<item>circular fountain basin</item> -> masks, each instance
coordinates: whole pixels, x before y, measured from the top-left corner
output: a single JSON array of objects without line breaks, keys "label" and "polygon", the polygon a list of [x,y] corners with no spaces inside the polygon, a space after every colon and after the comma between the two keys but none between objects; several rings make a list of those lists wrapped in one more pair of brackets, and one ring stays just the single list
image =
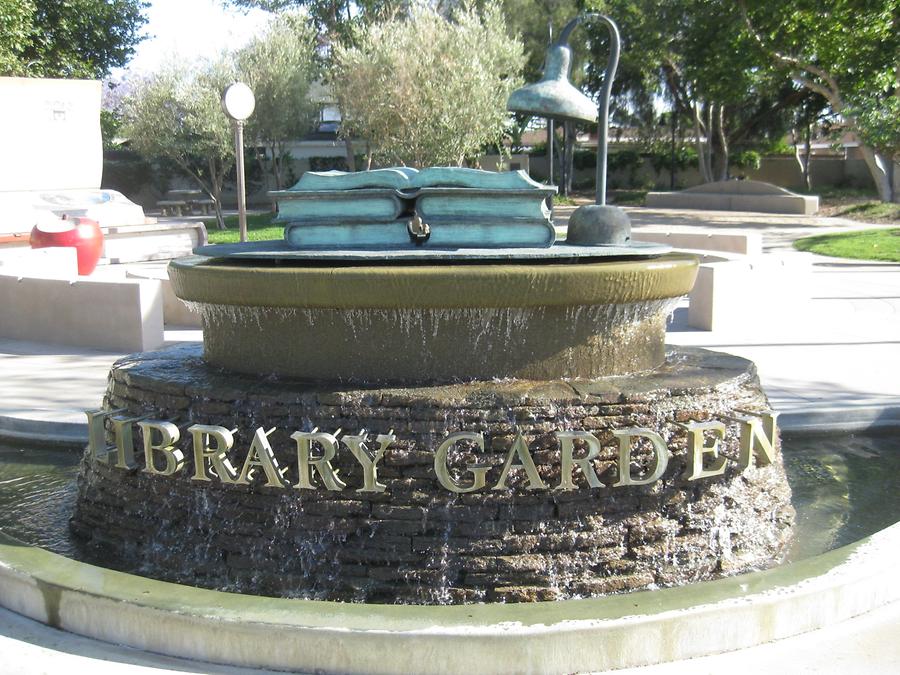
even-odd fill
[{"label": "circular fountain basin", "polygon": [[0,605],[58,629],[153,652],[239,666],[326,673],[563,673],[607,670],[689,658],[749,647],[831,625],[900,599],[900,590],[895,582],[896,559],[900,552],[900,523],[850,546],[776,569],[693,585],[604,598],[540,603],[436,607],[368,605],[252,597],[186,587],[99,568],[0,537]]},{"label": "circular fountain basin", "polygon": [[274,373],[314,380],[368,383],[444,382],[513,377],[527,379],[592,378],[651,370],[664,362],[665,322],[680,297],[690,291],[697,273],[696,257],[672,252],[652,258],[602,259],[572,255],[522,261],[390,261],[386,264],[348,260],[297,260],[278,252],[270,257],[250,249],[246,258],[221,250],[223,257],[195,256],[172,261],[169,270],[176,296],[198,307],[203,320],[205,357],[209,363],[237,372],[260,374]]},{"label": "circular fountain basin", "polygon": [[[896,440],[875,448],[854,438],[830,435],[798,447],[791,436],[786,443],[794,489],[804,524],[797,554],[811,556],[775,569],[686,586],[591,599],[531,603],[452,606],[399,606],[274,599],[216,592],[147,579],[81,563],[0,535],[0,606],[69,632],[164,654],[242,666],[306,672],[543,673],[599,671],[702,656],[739,649],[829,626],[900,599],[894,576],[900,548],[900,525],[886,526],[897,519]],[[31,542],[66,550],[56,539],[75,490],[61,485],[73,477],[75,458],[43,458],[14,450],[0,458],[17,468],[3,471],[0,497],[7,515],[2,527]],[[856,543],[818,555],[829,535],[839,544],[863,536]],[[54,466],[68,467],[63,476]],[[18,487],[30,482],[36,489]]]}]

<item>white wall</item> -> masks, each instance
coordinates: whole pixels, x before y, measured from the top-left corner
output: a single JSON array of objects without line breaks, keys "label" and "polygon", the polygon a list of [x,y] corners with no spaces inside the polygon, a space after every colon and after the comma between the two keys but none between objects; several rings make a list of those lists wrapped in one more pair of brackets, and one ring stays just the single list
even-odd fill
[{"label": "white wall", "polygon": [[102,141],[100,125],[101,85],[100,81],[0,77],[0,191],[56,190],[100,188],[102,174]]}]

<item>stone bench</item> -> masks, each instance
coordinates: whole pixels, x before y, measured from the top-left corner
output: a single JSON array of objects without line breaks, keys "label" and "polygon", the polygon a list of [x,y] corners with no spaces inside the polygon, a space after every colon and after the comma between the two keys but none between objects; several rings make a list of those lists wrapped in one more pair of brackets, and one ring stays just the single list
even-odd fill
[{"label": "stone bench", "polygon": [[120,352],[146,351],[160,347],[164,342],[163,319],[163,296],[160,282],[156,280],[116,279],[96,279],[89,277],[54,278],[48,275],[40,276],[37,269],[27,276],[6,273],[0,269],[0,337],[12,339],[71,345]]},{"label": "stone bench", "polygon": [[192,209],[195,207],[199,208],[203,215],[208,215],[215,203],[213,199],[199,199],[195,200],[191,200],[190,205]]},{"label": "stone bench", "polygon": [[750,257],[732,257],[709,261],[701,261],[696,282],[689,296],[688,325],[693,328],[708,331],[741,331],[756,323],[763,323],[792,314],[809,301],[810,264],[788,257],[765,255]]},{"label": "stone bench", "polygon": [[126,278],[139,279],[151,279],[160,283],[163,305],[164,324],[168,326],[176,326],[196,328],[201,328],[200,314],[195,310],[190,308],[175,295],[165,267],[156,267],[152,268],[131,268],[126,273]]},{"label": "stone bench", "polygon": [[207,243],[207,231],[202,222],[148,222],[142,225],[134,225],[104,228],[105,241],[104,256],[108,262],[114,264],[169,259],[190,255],[194,249]]},{"label": "stone bench", "polygon": [[704,184],[678,192],[651,192],[646,195],[646,207],[659,208],[694,209],[729,211],[742,211],[802,215],[812,215],[818,211],[818,197],[796,194],[774,185],[757,181],[730,180]]},{"label": "stone bench", "polygon": [[183,200],[159,200],[157,205],[163,216],[183,216],[183,211],[187,206],[187,202]]},{"label": "stone bench", "polygon": [[632,233],[633,240],[663,244],[667,244],[678,250],[699,251],[709,251],[754,256],[762,254],[762,237],[760,233],[756,232],[708,230],[699,230],[695,227],[689,230],[635,228]]}]

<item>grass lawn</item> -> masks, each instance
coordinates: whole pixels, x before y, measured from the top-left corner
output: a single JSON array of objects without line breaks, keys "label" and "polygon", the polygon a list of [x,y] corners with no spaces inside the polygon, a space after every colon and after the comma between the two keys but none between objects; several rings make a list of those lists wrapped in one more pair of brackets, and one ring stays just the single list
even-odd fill
[{"label": "grass lawn", "polygon": [[794,247],[802,251],[807,251],[822,255],[845,258],[894,262],[900,262],[900,228],[886,228],[874,230],[862,230],[854,232],[820,235],[803,238],[794,242]]},{"label": "grass lawn", "polygon": [[[252,214],[247,216],[248,232],[248,240],[253,241],[283,239],[284,223],[272,224],[274,214],[270,213],[263,214]],[[218,230],[215,218],[204,221],[208,234],[209,244],[235,243],[239,242],[238,220],[237,216],[229,216],[225,218],[228,230]]]}]

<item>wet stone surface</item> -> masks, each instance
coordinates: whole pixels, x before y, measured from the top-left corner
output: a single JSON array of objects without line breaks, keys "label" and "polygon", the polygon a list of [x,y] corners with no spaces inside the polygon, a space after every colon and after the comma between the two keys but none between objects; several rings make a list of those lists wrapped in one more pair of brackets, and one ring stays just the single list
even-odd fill
[{"label": "wet stone surface", "polygon": [[[84,557],[104,564],[167,580],[248,593],[349,601],[424,603],[545,600],[598,595],[693,582],[777,564],[789,545],[794,514],[780,456],[767,466],[738,469],[739,427],[728,416],[769,409],[750,361],[699,349],[671,348],[665,365],[649,373],[592,381],[509,381],[461,383],[432,387],[361,389],[229,373],[207,366],[198,347],[185,346],[123,358],[112,367],[104,407],[173,422],[180,428],[185,467],[171,477],[145,473],[141,434],[135,429],[136,469],[126,470],[84,459],[80,472],[77,507],[71,525]],[[246,486],[194,480],[194,454],[188,425],[206,424],[238,429],[230,457],[240,471],[256,428],[275,429],[268,438],[288,481],[285,488],[266,487],[262,471]],[[347,487],[328,491],[314,472],[315,489],[298,489],[297,445],[290,434],[314,429],[342,435],[368,432],[372,451],[377,433],[397,436],[379,463],[378,480],[387,486],[385,492],[362,492],[362,469],[346,445],[341,444],[332,464]],[[611,432],[635,427],[655,430],[668,445],[669,465],[661,479],[649,485],[610,487],[617,479],[618,440]],[[681,424],[690,421],[722,420],[728,429],[720,451],[729,459],[724,475],[691,481],[685,479],[687,433]],[[604,487],[589,488],[579,468],[572,471],[576,490],[560,490],[560,447],[556,432],[588,430],[601,442],[601,453],[591,464]],[[442,487],[435,471],[435,450],[448,434],[463,431],[484,435],[484,450],[460,443],[447,456],[451,474],[462,486],[472,481],[466,465],[488,465],[485,488],[461,495]],[[518,433],[523,437],[546,489],[530,490],[526,470],[512,468],[502,489],[494,489]],[[652,457],[648,444],[637,439],[632,452],[632,472],[637,477]],[[576,443],[576,458],[587,452]]]}]

